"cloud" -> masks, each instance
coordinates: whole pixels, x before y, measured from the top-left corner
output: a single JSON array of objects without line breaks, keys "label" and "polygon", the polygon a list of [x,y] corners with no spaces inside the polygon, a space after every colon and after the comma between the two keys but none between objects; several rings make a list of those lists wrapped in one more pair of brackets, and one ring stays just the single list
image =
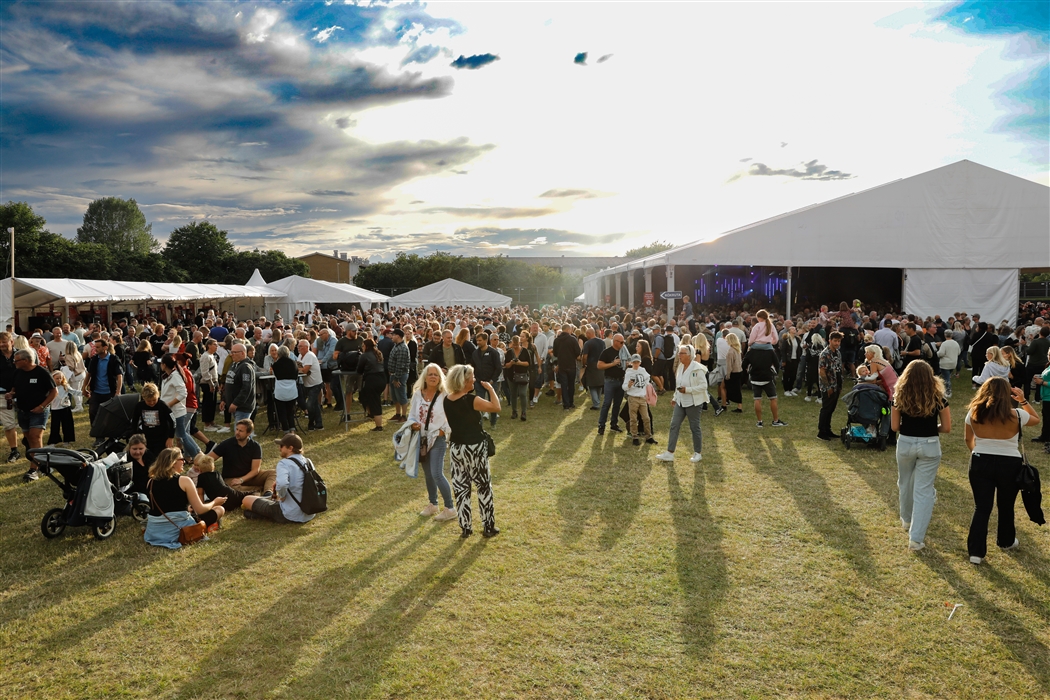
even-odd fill
[{"label": "cloud", "polygon": [[443,52],[440,47],[433,45],[425,45],[418,47],[409,53],[401,62],[401,66],[403,67],[412,63],[426,64],[435,58]]},{"label": "cloud", "polygon": [[423,213],[438,213],[467,218],[496,219],[536,218],[556,213],[558,209],[548,208],[508,207],[433,207],[422,210]]},{"label": "cloud", "polygon": [[732,182],[746,176],[780,176],[805,180],[827,181],[852,179],[854,175],[836,170],[830,170],[815,159],[803,164],[799,167],[782,169],[774,169],[762,163],[753,163],[747,172],[737,174],[730,178],[728,182]]},{"label": "cloud", "polygon": [[[476,248],[493,250],[500,249],[528,249],[541,245],[562,247],[576,245],[599,245],[617,243],[637,234],[623,233],[615,233],[595,235],[556,229],[530,229],[487,227],[457,229],[452,240],[469,250]],[[543,243],[537,243],[542,239]]]},{"label": "cloud", "polygon": [[98,190],[102,188],[110,189],[122,187],[152,187],[156,185],[157,181],[145,181],[131,182],[115,179],[97,179],[93,180],[85,181],[80,184],[93,190]]},{"label": "cloud", "polygon": [[603,63],[613,57],[613,54],[605,54],[600,57],[597,61],[598,64]]},{"label": "cloud", "polygon": [[540,195],[540,198],[571,198],[586,199],[595,198],[600,195],[592,191],[584,189],[550,189]]},{"label": "cloud", "polygon": [[500,56],[489,53],[473,55],[468,57],[461,55],[450,64],[452,68],[460,69],[477,70],[496,61],[500,60]]},{"label": "cloud", "polygon": [[356,120],[352,119],[348,117],[339,117],[335,121],[336,126],[340,129],[344,129],[348,128],[357,124]]},{"label": "cloud", "polygon": [[781,148],[783,148],[787,146],[789,144],[786,142],[781,142],[780,145]]},{"label": "cloud", "polygon": [[422,78],[420,73],[389,74],[385,69],[367,65],[359,65],[346,71],[337,77],[312,81],[283,81],[273,84],[271,88],[275,95],[284,101],[351,104],[363,106],[373,106],[379,104],[387,104],[411,98],[440,98],[451,94],[454,81],[449,77]]},{"label": "cloud", "polygon": [[588,56],[587,52],[580,52],[575,55],[574,62],[577,65],[586,65],[587,56]]},{"label": "cloud", "polygon": [[324,43],[330,38],[335,31],[344,29],[342,26],[334,25],[323,30],[318,31],[316,35],[312,38],[319,43]]},{"label": "cloud", "polygon": [[344,190],[312,190],[307,193],[313,196],[334,197],[356,197],[358,193]]},{"label": "cloud", "polygon": [[745,163],[750,162],[754,158],[748,157],[746,158],[740,159],[740,161],[738,162]]}]

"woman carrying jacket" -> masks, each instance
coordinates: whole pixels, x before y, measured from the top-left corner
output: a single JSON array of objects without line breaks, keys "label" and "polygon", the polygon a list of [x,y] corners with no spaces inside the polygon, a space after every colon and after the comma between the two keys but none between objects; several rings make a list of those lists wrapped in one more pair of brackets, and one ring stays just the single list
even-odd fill
[{"label": "woman carrying jacket", "polygon": [[[424,369],[413,388],[413,393],[407,416],[412,421],[411,430],[420,432],[420,464],[424,472],[429,503],[419,514],[424,517],[433,516],[435,521],[444,522],[457,518],[457,512],[453,505],[451,487],[443,472],[444,459],[447,449],[447,439],[450,429],[444,410],[444,396],[442,389],[444,374],[440,366],[430,363]],[[439,491],[444,505],[443,510],[438,504]]]},{"label": "woman carrying jacket", "polygon": [[68,380],[70,392],[74,400],[73,412],[83,411],[83,397],[82,388],[87,375],[85,362],[75,343],[67,340],[62,357],[63,364],[72,372],[72,377]]},{"label": "woman carrying jacket", "polygon": [[178,369],[174,355],[164,355],[161,361],[161,372],[163,376],[160,399],[168,406],[175,421],[175,436],[181,440],[183,451],[194,456],[200,451],[188,430],[188,419],[187,406],[188,390],[182,373]]}]

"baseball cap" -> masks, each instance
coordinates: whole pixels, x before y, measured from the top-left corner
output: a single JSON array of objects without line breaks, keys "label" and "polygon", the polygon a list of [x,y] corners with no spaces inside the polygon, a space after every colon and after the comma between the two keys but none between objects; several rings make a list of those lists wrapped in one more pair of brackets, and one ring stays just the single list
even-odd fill
[{"label": "baseball cap", "polygon": [[637,362],[641,363],[641,357],[639,354],[635,353],[630,356],[629,361],[631,363]]},{"label": "baseball cap", "polygon": [[276,444],[283,447],[284,446],[292,447],[296,452],[301,452],[303,445],[301,437],[293,433],[288,433],[279,439],[275,440]]},{"label": "baseball cap", "polygon": [[346,330],[349,331],[357,331],[359,326],[355,323],[352,322],[347,324],[347,326]]}]

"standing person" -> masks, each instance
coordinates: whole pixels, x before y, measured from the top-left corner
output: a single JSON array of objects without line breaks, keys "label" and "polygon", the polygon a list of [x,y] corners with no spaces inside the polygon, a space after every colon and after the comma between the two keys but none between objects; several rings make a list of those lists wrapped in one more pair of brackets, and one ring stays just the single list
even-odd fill
[{"label": "standing person", "polygon": [[429,362],[437,364],[447,372],[454,366],[467,363],[467,359],[464,355],[462,346],[453,343],[453,334],[451,330],[444,330],[441,335],[441,344],[433,348],[429,356]]},{"label": "standing person", "polygon": [[395,409],[395,415],[390,419],[398,423],[408,420],[408,381],[411,359],[411,355],[404,340],[405,335],[403,330],[399,328],[394,328],[391,333],[393,344],[387,364],[389,375],[390,396]]},{"label": "standing person", "polygon": [[[476,385],[476,392],[481,398],[488,399],[488,395],[486,391],[482,385],[487,383],[496,383],[501,373],[502,363],[499,351],[489,345],[489,333],[482,331],[476,335],[477,345],[470,362],[474,368],[477,380],[481,385]],[[495,413],[488,414],[491,427],[495,427],[499,416]]]},{"label": "standing person", "polygon": [[264,518],[276,523],[305,523],[313,519],[316,514],[305,514],[298,505],[302,502],[305,480],[304,469],[308,461],[303,455],[303,443],[301,437],[292,432],[275,441],[279,446],[281,460],[276,465],[274,492],[260,496],[244,496],[240,508],[245,511],[246,518],[250,515]]},{"label": "standing person", "polygon": [[1044,450],[1050,453],[1050,350],[1045,358],[1047,365],[1041,374],[1032,379],[1032,385],[1036,388],[1036,392],[1035,396],[1040,400],[1042,408],[1042,427],[1040,435],[1032,439],[1033,442],[1040,442],[1044,443]]},{"label": "standing person", "polygon": [[[314,344],[314,350],[319,362],[322,380],[322,392],[324,399],[324,408],[330,408],[333,402],[332,381],[332,373],[338,366],[334,357],[334,353],[337,342],[331,331],[327,328],[321,328]],[[342,411],[342,401],[336,398],[335,403],[336,410]],[[259,364],[264,360],[260,359]]]},{"label": "standing person", "polygon": [[492,537],[500,532],[495,523],[491,477],[486,437],[481,427],[480,411],[498,412],[502,411],[498,395],[490,383],[484,386],[490,397],[487,401],[471,393],[474,386],[473,368],[468,365],[457,365],[450,370],[445,379],[444,410],[450,429],[449,438],[452,480],[462,537],[467,539],[472,533],[471,490],[472,483],[476,486],[478,494],[478,505],[484,525],[483,537]]},{"label": "standing person", "polygon": [[512,411],[511,420],[519,417],[517,409],[520,402],[521,408],[520,419],[526,422],[526,413],[529,402],[528,397],[528,391],[530,380],[531,355],[527,349],[521,347],[520,337],[516,335],[511,337],[511,342],[504,359],[504,374],[508,381],[508,396]]},{"label": "standing person", "polygon": [[970,346],[970,350],[972,363],[972,375],[976,377],[982,375],[987,359],[987,352],[990,347],[998,345],[998,338],[994,331],[990,332],[985,322],[979,322],[976,329],[973,334],[973,339]]},{"label": "standing person", "polygon": [[372,431],[383,431],[383,418],[382,395],[386,382],[386,376],[382,354],[378,349],[374,341],[370,338],[366,338],[363,343],[363,348],[358,363],[357,372],[363,376],[360,401],[367,415],[373,418],[375,425]]},{"label": "standing person", "polygon": [[203,430],[212,432],[219,429],[214,423],[216,408],[216,400],[218,384],[218,374],[217,353],[218,342],[210,338],[204,344],[204,351],[201,355],[199,367],[201,396],[201,407],[202,419],[204,423]]},{"label": "standing person", "polygon": [[563,410],[570,410],[575,408],[574,401],[577,367],[576,363],[581,351],[577,338],[573,335],[571,325],[567,323],[562,326],[561,333],[555,338],[552,346],[557,365],[557,381],[561,389]]},{"label": "standing person", "polygon": [[695,349],[690,345],[682,345],[678,351],[679,367],[675,377],[675,392],[672,400],[673,412],[669,433],[667,450],[655,456],[660,461],[672,462],[682,421],[688,416],[694,452],[689,461],[696,463],[701,461],[702,437],[700,421],[702,406],[707,400],[707,368],[699,362],[695,362]]},{"label": "standing person", "polygon": [[582,359],[584,366],[583,378],[588,390],[591,401],[590,410],[601,410],[601,399],[605,378],[605,373],[597,367],[601,355],[606,349],[604,341],[596,336],[593,326],[587,326],[585,333],[587,339],[584,344],[582,351]]},{"label": "standing person", "polygon": [[56,387],[57,393],[50,406],[51,420],[51,429],[47,444],[60,446],[65,443],[71,446],[75,443],[75,428],[71,405],[71,390],[65,374],[57,369],[51,375]]},{"label": "standing person", "polygon": [[818,422],[818,438],[824,441],[834,440],[836,436],[831,427],[831,419],[840,397],[844,373],[843,361],[839,353],[839,349],[842,339],[842,334],[837,331],[830,333],[827,346],[820,354],[818,364],[819,387],[822,401]]},{"label": "standing person", "polygon": [[225,513],[225,497],[218,497],[207,504],[203,503],[191,479],[183,474],[185,459],[178,448],[168,448],[161,452],[149,470],[150,479],[147,485],[147,494],[150,500],[151,508],[144,535],[145,543],[177,550],[182,547],[178,540],[181,527],[196,523],[189,511],[191,507],[208,526],[208,533],[218,528],[218,522]]},{"label": "standing person", "polygon": [[162,357],[161,364],[162,381],[160,399],[170,409],[175,428],[175,436],[180,439],[183,452],[194,457],[200,451],[195,442],[188,432],[188,417],[186,403],[188,396],[188,390],[182,373],[178,369],[174,355],[167,354]]},{"label": "standing person", "polygon": [[[987,555],[987,538],[988,522],[994,501],[998,508],[997,545],[1004,550],[1012,550],[1019,547],[1014,520],[1014,507],[1018,491],[1017,477],[1022,465],[1022,457],[1018,448],[1024,425],[1037,425],[1041,422],[1020,389],[1011,389],[1005,377],[994,377],[982,384],[968,407],[965,422],[965,441],[971,452],[969,479],[974,498],[975,508],[968,534],[967,545],[970,562],[979,566]],[[1017,402],[1020,407],[1013,410],[1011,400]]]},{"label": "standing person", "polygon": [[295,408],[298,398],[298,368],[295,362],[291,357],[291,350],[285,345],[281,345],[276,348],[277,358],[271,365],[270,369],[274,377],[274,390],[273,397],[275,411],[280,429],[286,433],[295,433]]},{"label": "standing person", "polygon": [[72,412],[78,412],[83,410],[83,385],[87,376],[86,365],[75,343],[71,341],[65,341],[64,351],[60,355],[64,367],[68,368],[71,376],[68,377],[70,396],[73,401]]},{"label": "standing person", "polygon": [[[14,360],[19,371],[15,374],[12,387],[6,398],[16,401],[18,424],[26,437],[27,449],[42,448],[42,434],[47,425],[51,405],[58,393],[50,371],[35,363],[39,354],[31,350],[20,350],[15,353]],[[30,467],[23,477],[25,482],[37,480],[39,476],[36,465],[30,459]]]},{"label": "standing person", "polygon": [[119,361],[110,352],[110,345],[108,341],[100,338],[94,341],[95,354],[87,363],[87,377],[84,387],[83,392],[89,403],[89,420],[93,425],[99,406],[115,396],[122,394],[123,378],[124,373]]},{"label": "standing person", "polygon": [[[3,330],[0,334],[0,393],[7,394],[12,389],[18,370],[14,360],[14,351],[11,333]],[[10,398],[0,399],[0,419],[9,448],[8,463],[16,462],[20,457],[17,445],[17,431],[18,423],[17,414],[13,402]]]},{"label": "standing person", "polygon": [[623,335],[618,333],[613,336],[611,346],[602,351],[596,367],[604,372],[604,396],[598,420],[598,435],[603,435],[605,431],[606,420],[610,421],[610,430],[614,432],[623,432],[617,423],[624,394],[623,386],[626,368],[629,364],[630,354],[626,348]]},{"label": "standing person", "polygon": [[299,341],[298,346],[299,355],[296,360],[299,371],[305,374],[302,382],[303,390],[300,400],[300,406],[307,412],[308,420],[307,431],[323,430],[320,399],[324,384],[319,361],[317,357],[310,349],[309,341],[304,339]]},{"label": "standing person", "polygon": [[948,335],[944,341],[942,341],[937,351],[938,363],[938,373],[945,385],[946,397],[950,399],[952,394],[952,386],[951,384],[952,374],[958,366],[959,358],[961,351],[959,344],[952,335]]},{"label": "standing person", "polygon": [[[743,368],[740,340],[736,334],[726,331],[726,377],[723,383],[725,396],[720,409],[716,411],[716,417],[727,410],[735,413],[742,413],[742,385],[745,374]],[[728,405],[736,403],[736,408],[728,409]]]},{"label": "standing person", "polygon": [[[425,517],[433,516],[436,521],[442,522],[454,519],[459,515],[453,506],[451,487],[443,472],[444,459],[447,449],[447,436],[451,432],[444,410],[444,394],[441,387],[445,377],[440,367],[435,364],[427,364],[415,385],[408,416],[413,422],[410,429],[420,433],[420,461],[424,473],[429,502],[419,515]],[[438,506],[439,491],[444,504],[444,509]]]},{"label": "standing person", "polygon": [[228,371],[225,386],[225,409],[230,412],[235,423],[250,418],[256,409],[256,367],[253,361],[247,357],[246,349],[243,344],[237,343],[232,346],[230,355],[233,361]]},{"label": "standing person", "polygon": [[780,337],[779,346],[779,353],[783,370],[783,377],[784,395],[794,397],[799,393],[794,389],[802,358],[802,346],[797,334],[795,326],[791,325]]},{"label": "standing person", "polygon": [[[758,336],[764,339],[760,342],[750,343],[747,351],[742,360],[743,371],[747,372],[754,396],[754,407],[758,428],[763,428],[762,411],[762,395],[769,397],[773,421],[771,425],[775,427],[782,427],[787,425],[779,419],[776,385],[780,361],[772,345],[764,340],[767,336]],[[766,323],[771,326],[767,318]]]},{"label": "standing person", "polygon": [[939,434],[949,434],[951,429],[951,416],[943,380],[935,376],[927,363],[914,361],[906,369],[896,384],[891,413],[891,429],[898,433],[896,451],[900,516],[902,525],[909,530],[909,548],[914,552],[924,548],[924,541],[936,498],[935,480],[941,459],[941,448]]},{"label": "standing person", "polygon": [[[1025,387],[1026,399],[1028,399],[1029,387],[1035,387],[1034,379],[1042,374],[1044,369],[1048,366],[1047,362],[1050,351],[1050,325],[1044,324],[1040,328],[1027,348],[1026,367],[1026,375],[1027,379]],[[1040,396],[1037,392],[1036,397]],[[1044,423],[1044,432],[1046,431]]]},{"label": "standing person", "polygon": [[655,444],[646,396],[647,388],[650,384],[650,378],[648,372],[641,367],[642,359],[639,354],[632,354],[629,359],[630,367],[626,370],[622,386],[628,402],[629,430],[635,446],[640,444],[640,434],[638,426],[640,414],[646,443]]}]

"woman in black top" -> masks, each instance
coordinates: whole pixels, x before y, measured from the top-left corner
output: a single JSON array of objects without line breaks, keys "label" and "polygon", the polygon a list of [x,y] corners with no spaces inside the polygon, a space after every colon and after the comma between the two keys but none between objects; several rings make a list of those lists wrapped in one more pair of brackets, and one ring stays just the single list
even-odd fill
[{"label": "woman in black top", "polygon": [[136,351],[132,356],[131,364],[135,369],[135,374],[137,381],[143,384],[156,381],[154,366],[154,357],[151,345],[148,340],[144,340],[139,343]]},{"label": "woman in black top", "polygon": [[225,497],[219,497],[207,504],[203,504],[191,479],[182,474],[186,462],[181,451],[175,447],[162,450],[149,471],[150,480],[147,485],[147,494],[150,499],[151,509],[144,535],[145,541],[151,545],[177,549],[182,546],[178,541],[180,529],[195,522],[194,517],[187,511],[190,506],[208,526],[208,531],[218,529],[218,522],[224,514]]},{"label": "woman in black top", "polygon": [[368,338],[364,340],[362,353],[356,371],[364,377],[359,397],[362,406],[368,415],[374,419],[375,426],[371,431],[382,431],[382,395],[387,383],[383,360],[383,356],[372,339]]},{"label": "woman in black top", "polygon": [[891,430],[899,432],[896,450],[898,469],[899,506],[902,525],[909,530],[909,546],[912,551],[923,550],[925,534],[931,518],[936,495],[934,484],[941,459],[941,448],[938,435],[950,433],[951,416],[942,379],[935,377],[929,364],[924,362],[910,362],[895,385],[894,400],[891,412]]},{"label": "woman in black top", "polygon": [[513,336],[505,354],[504,375],[508,382],[507,392],[512,411],[511,419],[518,418],[517,406],[520,400],[521,410],[521,420],[525,422],[528,403],[528,390],[530,379],[531,354],[528,349],[521,346],[519,336]]},{"label": "woman in black top", "polygon": [[276,350],[278,358],[272,362],[270,369],[274,377],[274,394],[273,398],[277,419],[282,432],[294,432],[295,427],[294,414],[298,398],[297,390],[298,370],[294,360],[290,356],[290,352],[287,346],[281,345]]},{"label": "woman in black top", "polygon": [[445,379],[444,411],[451,431],[448,438],[453,490],[463,538],[469,537],[472,533],[471,490],[472,483],[477,486],[479,510],[484,524],[483,536],[492,537],[500,532],[495,526],[493,498],[486,435],[481,426],[481,412],[499,413],[501,409],[498,394],[489,382],[480,382],[490,397],[486,400],[473,394],[474,382],[473,368],[469,365],[456,365],[449,372]]}]

